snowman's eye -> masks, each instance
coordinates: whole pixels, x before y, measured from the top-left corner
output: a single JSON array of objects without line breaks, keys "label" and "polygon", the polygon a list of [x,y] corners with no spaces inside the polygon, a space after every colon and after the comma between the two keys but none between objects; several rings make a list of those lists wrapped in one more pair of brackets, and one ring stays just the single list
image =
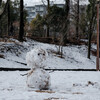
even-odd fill
[{"label": "snowman's eye", "polygon": [[41,53],[38,53],[38,57],[40,54]]},{"label": "snowman's eye", "polygon": [[45,54],[42,55],[45,56]]}]

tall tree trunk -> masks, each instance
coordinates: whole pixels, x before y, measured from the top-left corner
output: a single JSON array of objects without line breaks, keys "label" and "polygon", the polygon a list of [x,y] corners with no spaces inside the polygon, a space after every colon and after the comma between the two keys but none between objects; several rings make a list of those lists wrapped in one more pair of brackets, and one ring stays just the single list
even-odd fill
[{"label": "tall tree trunk", "polygon": [[[2,33],[2,32],[1,26],[0,28],[0,38]],[[0,8],[2,4],[2,0],[0,0]],[[0,27],[1,25],[2,26],[1,22],[1,18],[0,20]]]},{"label": "tall tree trunk", "polygon": [[0,7],[2,4],[2,0],[0,0]]},{"label": "tall tree trunk", "polygon": [[91,39],[92,35],[91,26],[90,27],[89,35],[88,42],[88,57],[90,60],[90,56],[91,46]]},{"label": "tall tree trunk", "polygon": [[[100,26],[99,28],[99,60],[100,58]],[[100,24],[100,19],[99,21],[99,26]],[[99,63],[100,63],[100,62],[99,61]]]},{"label": "tall tree trunk", "polygon": [[68,18],[70,5],[70,0],[65,0],[65,13],[66,15],[64,20],[65,20],[63,28],[64,28],[65,32],[63,34],[63,44],[64,46],[67,42],[67,36],[68,32],[69,20]]},{"label": "tall tree trunk", "polygon": [[10,32],[10,0],[8,0],[8,10],[7,8],[8,12],[8,36]]},{"label": "tall tree trunk", "polygon": [[76,24],[77,22],[76,27],[76,38],[78,41],[79,37],[79,0],[77,0],[77,15]]},{"label": "tall tree trunk", "polygon": [[70,0],[65,0],[65,9],[66,17],[68,17],[69,12]]},{"label": "tall tree trunk", "polygon": [[23,0],[20,0],[20,24],[19,37],[19,41],[23,41],[24,31],[24,26],[23,13]]},{"label": "tall tree trunk", "polygon": [[46,37],[49,37],[49,25],[47,25],[47,33]]},{"label": "tall tree trunk", "polygon": [[[50,0],[47,0],[47,10],[49,14],[50,3]],[[47,30],[46,37],[49,37],[49,32],[50,28],[49,27],[49,23],[47,26]]]},{"label": "tall tree trunk", "polygon": [[50,0],[47,0],[47,9],[49,13],[50,4]]},{"label": "tall tree trunk", "polygon": [[90,60],[91,47],[91,41],[94,27],[94,21],[96,21],[95,16],[96,13],[95,8],[95,0],[94,1],[94,2],[92,6],[92,10],[91,8],[92,12],[92,14],[90,20],[89,35],[88,40],[88,57]]}]

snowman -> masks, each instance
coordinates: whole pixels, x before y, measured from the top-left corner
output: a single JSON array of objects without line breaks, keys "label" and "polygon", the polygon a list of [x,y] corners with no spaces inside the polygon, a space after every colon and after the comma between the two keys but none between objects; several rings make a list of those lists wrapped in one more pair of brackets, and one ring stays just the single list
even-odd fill
[{"label": "snowman", "polygon": [[46,72],[44,68],[46,59],[46,55],[47,55],[46,51],[40,48],[36,48],[27,53],[26,58],[26,62],[28,67],[31,67],[31,69],[28,73],[27,78],[27,86],[31,88],[43,90],[44,89],[49,89],[50,85],[50,76],[48,72]]}]

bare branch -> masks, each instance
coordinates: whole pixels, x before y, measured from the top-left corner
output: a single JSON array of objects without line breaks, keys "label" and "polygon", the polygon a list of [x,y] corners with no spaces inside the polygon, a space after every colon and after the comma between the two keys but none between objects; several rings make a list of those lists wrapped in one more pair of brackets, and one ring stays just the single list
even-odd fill
[{"label": "bare branch", "polygon": [[40,1],[42,2],[45,7],[46,5],[44,0],[43,0]]}]

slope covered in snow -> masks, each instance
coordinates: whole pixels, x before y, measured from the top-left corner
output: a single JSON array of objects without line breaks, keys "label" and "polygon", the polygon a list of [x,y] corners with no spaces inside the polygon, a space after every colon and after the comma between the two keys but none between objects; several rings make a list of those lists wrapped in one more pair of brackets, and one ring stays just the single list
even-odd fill
[{"label": "slope covered in snow", "polygon": [[[43,43],[37,42],[33,40],[27,39],[26,42],[24,42],[22,43],[16,40],[12,39],[10,39],[10,42],[0,42],[0,55],[4,57],[1,57],[0,60],[0,67],[11,68],[29,68],[26,65],[26,53],[31,50],[35,48],[40,47],[47,51],[48,53],[47,59],[46,62],[46,67],[44,68],[55,69],[95,69],[96,67],[96,57],[92,55],[91,54],[91,59],[88,59],[87,56],[87,46],[83,45],[77,46],[79,45],[75,46],[77,45],[71,45],[63,47],[63,58],[60,58],[58,54],[57,55],[58,50],[58,46],[50,44]],[[92,46],[95,47],[95,45]]]},{"label": "slope covered in snow", "polygon": [[[29,73],[25,71],[0,71],[0,100],[100,100],[100,72],[96,72],[92,71],[88,72],[82,71],[59,71],[49,72],[51,79],[51,85],[49,90],[42,90],[42,91],[30,88],[27,87],[26,83],[27,77],[26,73]],[[63,47],[63,58],[60,58],[58,54],[57,53],[58,47],[54,45],[50,44],[43,43],[37,42],[33,40],[28,39],[24,42],[22,43],[14,39],[10,39],[5,42],[0,42],[0,65],[1,67],[12,68],[29,68],[24,64],[26,64],[25,57],[26,57],[26,53],[32,49],[39,47],[41,47],[47,51],[48,53],[46,64],[47,65],[46,68],[64,69],[68,69],[75,68],[73,69],[81,68],[86,69],[86,68],[90,69],[94,68],[95,70],[96,62],[96,57],[92,55],[91,56],[91,60],[87,59],[87,46],[83,45],[79,46],[71,45]],[[92,47],[94,48],[97,46],[93,45]]]}]

